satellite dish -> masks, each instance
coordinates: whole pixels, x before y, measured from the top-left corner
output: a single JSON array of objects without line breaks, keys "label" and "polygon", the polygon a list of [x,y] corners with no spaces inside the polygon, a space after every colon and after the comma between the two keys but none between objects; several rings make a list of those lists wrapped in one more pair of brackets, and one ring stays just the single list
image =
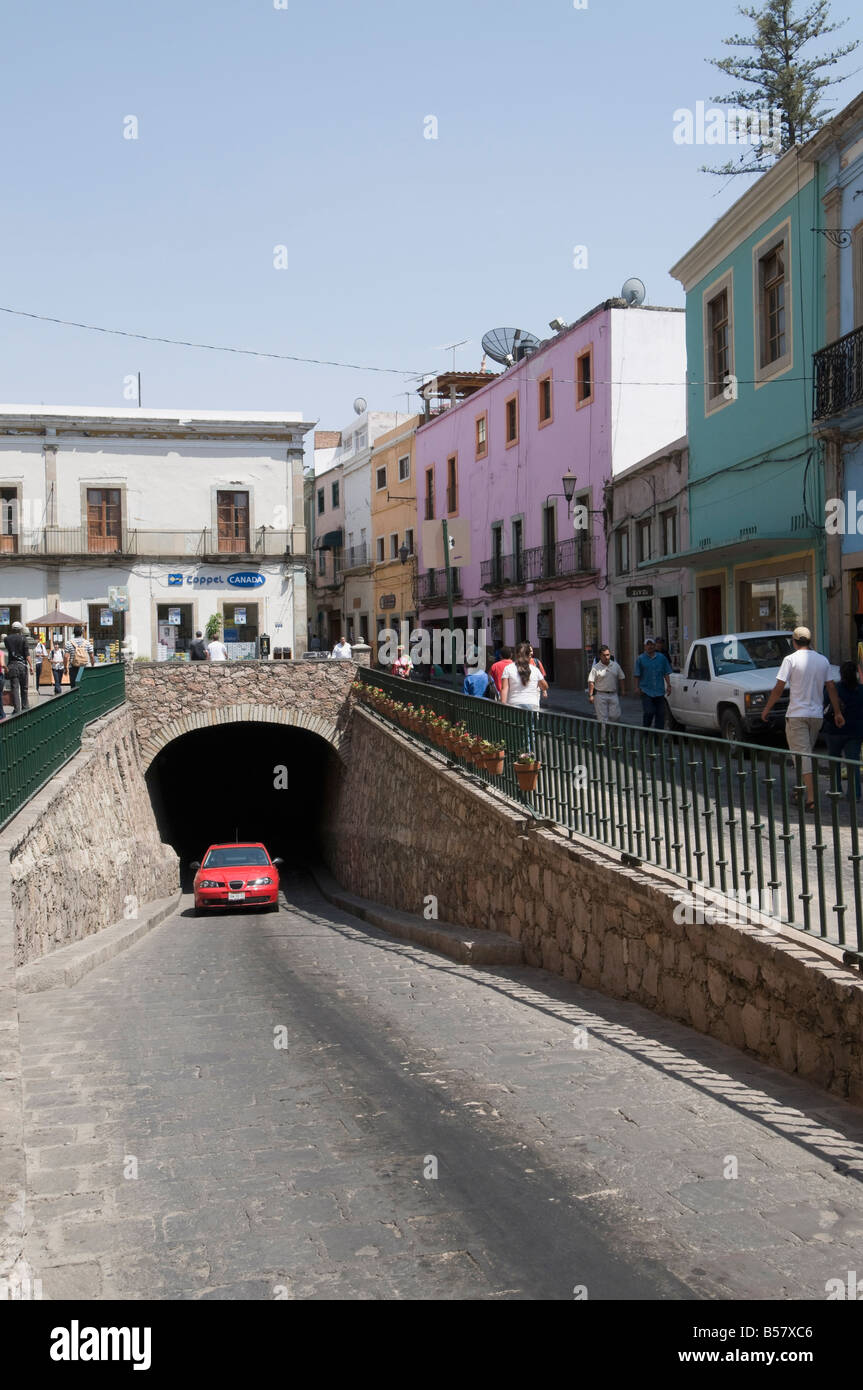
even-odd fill
[{"label": "satellite dish", "polygon": [[368,404],[365,398],[361,397],[357,397],[353,403],[353,409],[358,416],[363,414],[367,409]]},{"label": "satellite dish", "polygon": [[513,328],[497,328],[486,333],[482,339],[482,347],[484,352],[498,363],[509,365],[511,360],[519,360],[526,353],[535,352],[540,347],[540,340],[534,335],[524,330]]},{"label": "satellite dish", "polygon": [[643,304],[646,296],[646,290],[642,281],[636,277],[630,277],[624,283],[621,290],[621,296],[630,307],[637,307]]}]

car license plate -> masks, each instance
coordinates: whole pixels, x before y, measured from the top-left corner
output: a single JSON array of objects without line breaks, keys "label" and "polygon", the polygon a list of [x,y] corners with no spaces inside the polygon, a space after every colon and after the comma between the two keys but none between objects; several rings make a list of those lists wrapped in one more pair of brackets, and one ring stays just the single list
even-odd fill
[{"label": "car license plate", "polygon": [[229,892],[227,896],[229,901],[241,900],[245,899],[245,892]]}]

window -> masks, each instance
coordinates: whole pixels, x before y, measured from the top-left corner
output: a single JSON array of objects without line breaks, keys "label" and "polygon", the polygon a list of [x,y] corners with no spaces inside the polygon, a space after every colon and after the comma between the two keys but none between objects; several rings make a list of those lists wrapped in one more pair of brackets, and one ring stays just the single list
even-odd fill
[{"label": "window", "polygon": [[319,576],[324,576],[326,572],[326,553],[323,549],[319,549],[318,554],[318,572]]},{"label": "window", "polygon": [[710,346],[710,373],[709,390],[711,399],[722,395],[725,382],[730,370],[729,315],[728,291],[724,289],[708,304],[708,327]]},{"label": "window", "polygon": [[119,551],[121,535],[121,489],[109,488],[87,489],[86,495],[88,546],[89,551],[108,552]]},{"label": "window", "polygon": [[518,441],[518,396],[512,396],[505,402],[505,434],[506,448],[510,447]]},{"label": "window", "polygon": [[791,324],[792,280],[790,260],[790,219],[783,223],[753,249],[753,296],[756,308],[754,328],[754,375],[756,388],[791,367],[793,356]]},{"label": "window", "polygon": [[521,585],[524,581],[524,555],[523,532],[523,518],[515,518],[512,522],[513,583]]},{"label": "window", "polygon": [[392,561],[398,559],[399,539],[397,533],[391,533],[389,539],[389,557]]},{"label": "window", "polygon": [[475,456],[477,459],[485,457],[487,453],[487,412],[476,418],[475,425]]},{"label": "window", "polygon": [[387,485],[387,471],[385,465],[377,468],[376,473],[376,489],[379,491],[386,489]]},{"label": "window", "polygon": [[594,386],[592,364],[592,346],[577,355],[576,360],[576,404],[577,408],[590,403],[593,399],[593,390]]},{"label": "window", "polygon": [[376,561],[381,564],[384,560],[384,538],[379,536],[376,540]]},{"label": "window", "polygon": [[784,356],[786,351],[785,322],[785,266],[784,247],[782,243],[760,261],[762,333],[761,344],[761,367],[772,364]]},{"label": "window", "polygon": [[358,452],[367,447],[367,430],[364,429],[357,432],[354,438],[355,446]]},{"label": "window", "polygon": [[398,478],[400,482],[407,481],[410,477],[410,457],[406,456],[398,460]]},{"label": "window", "polygon": [[616,546],[617,574],[623,574],[628,573],[630,569],[629,544],[629,533],[628,528],[617,532]]},{"label": "window", "polygon": [[674,555],[677,551],[677,514],[675,509],[661,513],[660,519],[662,540],[662,552],[664,556]]},{"label": "window", "polygon": [[706,644],[702,643],[694,647],[689,666],[688,679],[698,681],[710,681],[711,675]]},{"label": "window", "polygon": [[19,511],[18,488],[13,486],[0,488],[0,553],[12,553],[18,550],[19,520]]},{"label": "window", "polygon": [[318,515],[323,514],[325,509],[325,493],[324,488],[319,488],[317,492],[317,507]]},{"label": "window", "polygon": [[353,446],[353,437],[348,436],[343,441],[343,453],[348,454],[352,452]]},{"label": "window", "polygon": [[639,563],[643,563],[651,558],[651,522],[649,518],[638,522],[637,530],[638,558]]},{"label": "window", "polygon": [[404,542],[410,556],[414,555],[414,532],[413,528],[408,528],[405,532],[405,540]]},{"label": "window", "polygon": [[539,427],[541,428],[552,421],[552,374],[550,373],[540,379],[538,383],[538,393]]},{"label": "window", "polygon": [[247,553],[250,549],[249,522],[249,495],[247,491],[240,492],[219,490],[217,494],[217,512],[218,552],[223,553]]},{"label": "window", "polygon": [[432,466],[425,470],[425,520],[433,520],[435,516],[434,477],[434,470]]},{"label": "window", "polygon": [[447,461],[447,512],[451,514],[457,512],[458,499],[457,494],[457,456],[451,456]]},{"label": "window", "polygon": [[339,492],[340,490],[338,481],[334,481],[331,485],[331,504],[334,509],[339,507]]}]

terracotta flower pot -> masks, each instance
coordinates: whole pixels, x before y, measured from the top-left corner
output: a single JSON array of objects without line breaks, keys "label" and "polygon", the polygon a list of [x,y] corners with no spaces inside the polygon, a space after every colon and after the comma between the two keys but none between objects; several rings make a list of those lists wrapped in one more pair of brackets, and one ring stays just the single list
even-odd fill
[{"label": "terracotta flower pot", "polygon": [[541,765],[538,760],[530,764],[516,762],[514,766],[517,780],[520,788],[523,792],[533,792],[536,786]]},{"label": "terracotta flower pot", "polygon": [[486,755],[483,760],[483,764],[486,770],[492,775],[498,776],[503,773],[505,761],[505,754],[503,750]]}]

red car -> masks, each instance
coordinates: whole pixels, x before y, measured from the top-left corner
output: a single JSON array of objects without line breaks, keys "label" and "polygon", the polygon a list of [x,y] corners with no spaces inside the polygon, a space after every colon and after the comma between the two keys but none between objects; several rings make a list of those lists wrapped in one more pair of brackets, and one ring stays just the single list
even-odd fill
[{"label": "red car", "polygon": [[203,862],[193,861],[189,867],[196,870],[194,881],[195,910],[198,915],[207,909],[220,908],[258,907],[278,912],[279,867],[284,861],[280,858],[271,859],[264,845],[259,843],[214,844],[208,849]]}]

